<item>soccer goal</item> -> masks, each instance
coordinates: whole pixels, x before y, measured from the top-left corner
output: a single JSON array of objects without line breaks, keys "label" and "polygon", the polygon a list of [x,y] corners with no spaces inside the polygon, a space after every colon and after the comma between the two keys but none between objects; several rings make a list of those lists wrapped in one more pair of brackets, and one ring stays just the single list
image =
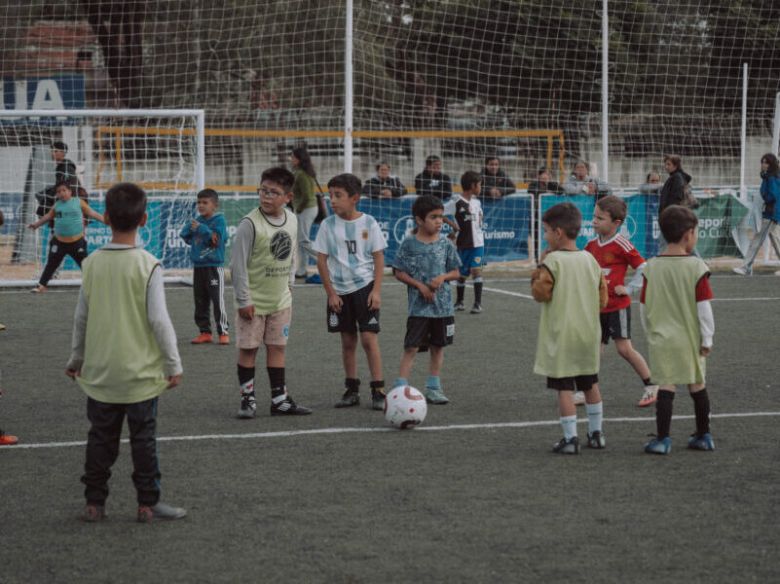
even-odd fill
[{"label": "soccer goal", "polygon": [[[27,227],[53,204],[56,183],[65,180],[79,183],[79,196],[86,198],[90,206],[102,214],[105,192],[114,183],[128,181],[141,185],[148,193],[147,223],[139,232],[139,244],[161,259],[168,276],[185,263],[186,250],[177,236],[185,220],[194,216],[195,192],[205,187],[205,118],[203,110],[85,110],[0,110],[0,206],[4,219],[0,232],[0,286],[20,286],[34,283],[45,263],[52,234],[48,225],[34,231]],[[85,224],[84,230],[90,252],[105,244],[111,237],[108,227],[94,220]],[[80,272],[74,261],[68,257],[51,285],[76,284],[80,282]]]}]

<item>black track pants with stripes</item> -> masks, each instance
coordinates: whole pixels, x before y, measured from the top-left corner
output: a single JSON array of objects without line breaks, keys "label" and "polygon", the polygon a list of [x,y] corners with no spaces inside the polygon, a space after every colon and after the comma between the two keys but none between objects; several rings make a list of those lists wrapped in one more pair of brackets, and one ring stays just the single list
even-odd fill
[{"label": "black track pants with stripes", "polygon": [[213,306],[217,334],[224,335],[228,333],[228,323],[224,299],[224,267],[195,267],[193,275],[193,290],[195,309],[194,318],[200,332],[211,333],[210,306]]}]

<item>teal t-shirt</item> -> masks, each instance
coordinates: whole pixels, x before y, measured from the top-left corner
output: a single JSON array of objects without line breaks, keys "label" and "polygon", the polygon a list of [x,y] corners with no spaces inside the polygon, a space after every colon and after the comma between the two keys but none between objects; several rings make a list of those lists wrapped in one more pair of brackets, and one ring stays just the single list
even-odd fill
[{"label": "teal t-shirt", "polygon": [[56,200],[54,207],[54,234],[58,237],[73,237],[83,233],[83,215],[81,207],[81,200],[77,197],[71,197],[68,201]]}]

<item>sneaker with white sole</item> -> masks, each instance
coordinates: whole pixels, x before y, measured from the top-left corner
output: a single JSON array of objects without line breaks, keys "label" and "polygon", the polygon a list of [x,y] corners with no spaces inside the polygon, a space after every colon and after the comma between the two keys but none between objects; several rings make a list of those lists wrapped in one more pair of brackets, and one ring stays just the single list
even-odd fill
[{"label": "sneaker with white sole", "polygon": [[575,406],[582,406],[586,404],[586,401],[584,392],[580,391],[575,391],[573,397],[573,402]]},{"label": "sneaker with white sole", "polygon": [[312,410],[306,407],[297,404],[289,395],[285,394],[286,398],[276,403],[272,402],[270,408],[270,414],[273,416],[277,416],[282,415],[287,416],[308,415],[312,413]]},{"label": "sneaker with white sole", "polygon": [[732,269],[732,271],[736,274],[744,276],[748,276],[752,275],[752,269],[748,268],[744,266],[740,266]]},{"label": "sneaker with white sole", "polygon": [[606,447],[605,438],[601,431],[595,431],[592,433],[588,433],[587,438],[587,447],[593,449],[603,449]]},{"label": "sneaker with white sole", "polygon": [[705,433],[700,436],[696,434],[691,435],[687,445],[689,449],[705,451],[714,451],[715,449],[713,437],[710,433]]},{"label": "sneaker with white sole", "polygon": [[482,312],[483,310],[481,304],[475,303],[472,308],[470,312],[472,314],[478,314]]},{"label": "sneaker with white sole", "polygon": [[565,437],[561,438],[559,442],[554,445],[552,451],[559,454],[579,454],[580,450],[579,441],[577,435],[567,440]]},{"label": "sneaker with white sole", "polygon": [[454,310],[457,311],[465,311],[465,306],[463,302],[456,302],[454,305]]},{"label": "sneaker with white sole", "polygon": [[137,513],[137,521],[141,523],[149,523],[155,520],[174,520],[186,517],[187,513],[185,509],[179,507],[175,507],[159,501],[156,505],[152,506],[139,505]]},{"label": "sneaker with white sole", "polygon": [[644,451],[646,453],[666,455],[671,452],[671,438],[668,436],[662,439],[655,437],[647,443],[645,444]]},{"label": "sneaker with white sole", "polygon": [[252,393],[242,394],[240,408],[236,416],[241,419],[250,419],[256,417],[256,402],[254,390]]},{"label": "sneaker with white sole", "polygon": [[645,387],[644,392],[641,398],[636,405],[639,407],[647,407],[657,402],[657,393],[659,389],[659,385],[650,385]]},{"label": "sneaker with white sole", "polygon": [[423,392],[427,402],[431,404],[438,405],[442,405],[446,404],[450,401],[443,392],[443,390],[439,388],[425,388]]}]

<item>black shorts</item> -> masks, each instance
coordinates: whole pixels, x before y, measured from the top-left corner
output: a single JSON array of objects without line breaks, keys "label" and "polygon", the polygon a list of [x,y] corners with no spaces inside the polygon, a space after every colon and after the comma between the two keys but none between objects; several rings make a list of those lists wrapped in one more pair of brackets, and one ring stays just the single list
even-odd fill
[{"label": "black shorts", "polygon": [[591,390],[594,384],[598,383],[598,374],[593,374],[591,375],[583,375],[570,377],[556,378],[547,377],[547,388],[560,391],[587,391]]},{"label": "black shorts", "polygon": [[616,311],[600,314],[600,320],[602,335],[601,343],[605,345],[608,344],[610,338],[617,340],[620,339],[630,339],[631,317],[631,312],[630,307]]},{"label": "black shorts", "polygon": [[327,326],[329,332],[341,332],[348,333],[365,332],[380,333],[379,321],[380,313],[379,309],[373,310],[368,309],[368,298],[373,288],[373,281],[363,288],[349,294],[341,295],[342,303],[341,312],[337,313],[332,311],[328,305],[327,310]]},{"label": "black shorts", "polygon": [[439,318],[419,317],[410,316],[407,320],[407,329],[404,344],[404,349],[417,348],[421,352],[427,351],[429,346],[443,347],[453,343],[454,337],[455,322],[453,316]]}]

